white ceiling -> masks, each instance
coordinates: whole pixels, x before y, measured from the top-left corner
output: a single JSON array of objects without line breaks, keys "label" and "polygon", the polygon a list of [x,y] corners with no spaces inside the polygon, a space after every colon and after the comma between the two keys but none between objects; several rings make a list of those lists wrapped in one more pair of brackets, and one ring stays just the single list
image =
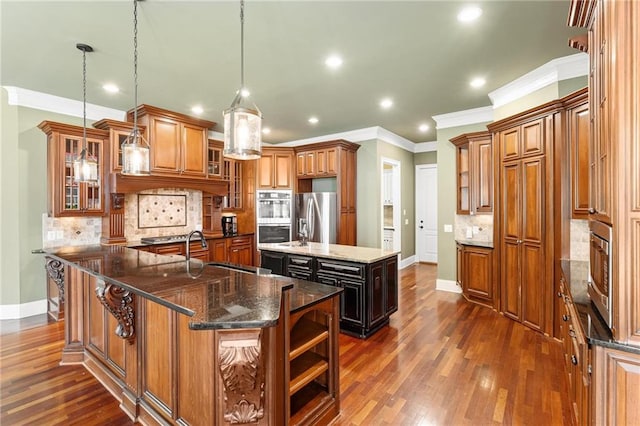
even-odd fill
[{"label": "white ceiling", "polygon": [[[436,140],[432,116],[490,105],[487,94],[553,59],[577,53],[567,45],[567,38],[584,30],[566,27],[569,1],[477,1],[484,14],[474,23],[463,25],[455,19],[460,8],[468,3],[460,1],[245,1],[245,81],[264,116],[264,125],[274,130],[263,139],[274,144],[378,125],[414,142]],[[91,45],[95,51],[87,54],[87,102],[126,111],[133,107],[133,1],[0,1],[1,85],[15,86],[82,101],[82,54],[75,46],[77,42]],[[193,115],[190,110],[196,103],[204,108],[203,118],[221,123],[221,112],[229,106],[240,83],[240,40],[239,1],[174,1],[148,0],[138,3],[139,102]],[[323,62],[330,53],[339,53],[345,61],[339,70],[328,70]],[[118,83],[122,91],[115,95],[105,93],[100,86],[106,82]],[[470,89],[468,82],[475,76],[483,76],[488,83],[480,89]],[[395,106],[383,112],[377,103],[384,97],[392,98]],[[432,130],[421,134],[417,128],[420,122],[429,122]],[[321,120],[314,126],[306,121],[312,114]]]}]

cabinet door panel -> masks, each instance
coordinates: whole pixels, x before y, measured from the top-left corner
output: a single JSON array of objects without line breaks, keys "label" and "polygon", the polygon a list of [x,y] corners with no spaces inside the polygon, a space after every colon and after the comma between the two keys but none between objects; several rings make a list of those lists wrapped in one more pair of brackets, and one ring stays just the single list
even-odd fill
[{"label": "cabinet door panel", "polygon": [[466,287],[470,295],[491,301],[493,300],[493,290],[492,257],[490,251],[479,250],[474,248],[467,247],[465,250],[465,267],[467,271]]},{"label": "cabinet door panel", "polygon": [[589,146],[590,140],[590,125],[589,108],[588,104],[585,104],[569,111],[569,131],[571,155],[572,203],[572,213],[574,218],[586,218],[588,214],[589,204],[589,158],[590,150]]},{"label": "cabinet door panel", "polygon": [[514,128],[500,133],[500,142],[501,156],[503,160],[508,160],[514,158],[518,158],[520,155],[519,133],[519,128]]},{"label": "cabinet door panel", "polygon": [[208,242],[210,245],[210,257],[211,261],[220,262],[227,262],[227,247],[226,240],[222,239],[220,240],[212,240]]},{"label": "cabinet door panel", "polygon": [[327,159],[326,155],[326,151],[322,150],[318,150],[320,151],[316,151],[316,175],[324,175],[327,173],[327,169],[326,164]]},{"label": "cabinet door panel", "polygon": [[386,301],[386,315],[390,315],[392,313],[397,311],[398,307],[398,289],[397,266],[397,258],[386,260],[385,265],[385,275]]},{"label": "cabinet door panel", "polygon": [[503,233],[503,237],[508,238],[519,239],[521,232],[521,171],[519,163],[512,163],[503,165],[502,180],[502,201],[503,217],[502,221]]},{"label": "cabinet door panel", "polygon": [[544,324],[545,288],[544,269],[544,250],[538,245],[531,244],[523,242],[522,259],[521,290],[522,304],[522,320],[524,324],[534,329],[542,331]]},{"label": "cabinet door panel", "polygon": [[384,278],[384,273],[383,264],[380,262],[371,267],[370,272],[367,293],[368,293],[369,323],[370,326],[376,323],[385,317],[385,288],[383,280]]},{"label": "cabinet door panel", "polygon": [[474,208],[476,212],[492,212],[493,208],[493,155],[491,139],[472,142],[473,173],[472,180],[474,198]]},{"label": "cabinet door panel", "polygon": [[286,154],[275,154],[275,169],[274,174],[275,186],[278,188],[289,189],[293,187],[291,168],[291,164],[292,160],[290,155]]},{"label": "cabinet door panel", "polygon": [[337,150],[334,148],[330,149],[327,149],[326,154],[326,173],[331,175],[335,175],[337,172]]},{"label": "cabinet door panel", "polygon": [[153,149],[151,149],[152,162],[151,166],[152,170],[161,171],[175,171],[179,169],[180,155],[179,149],[180,129],[179,123],[170,120],[158,119],[153,119],[151,123],[150,134],[149,138],[153,141]]},{"label": "cabinet door panel", "polygon": [[339,285],[345,290],[342,294],[340,312],[341,310],[341,321],[353,324],[353,325],[362,326],[364,325],[363,316],[364,316],[363,309],[363,284],[359,282],[354,282],[347,280],[340,280]]},{"label": "cabinet door panel", "polygon": [[205,130],[200,127],[195,126],[183,125],[182,152],[182,171],[183,173],[195,176],[205,176],[206,172],[206,156],[207,142]]},{"label": "cabinet door panel", "polygon": [[544,123],[543,119],[541,119],[522,125],[522,149],[521,156],[539,155],[544,153]]},{"label": "cabinet door panel", "polygon": [[274,157],[271,155],[263,155],[258,161],[258,188],[273,188],[273,181],[272,179],[274,167]]},{"label": "cabinet door panel", "polygon": [[520,248],[518,243],[514,241],[504,241],[502,245],[502,285],[501,298],[502,310],[506,316],[519,321],[521,313],[520,288]]},{"label": "cabinet door panel", "polygon": [[526,241],[541,243],[543,238],[542,234],[544,225],[544,192],[545,176],[544,159],[540,158],[539,159],[523,161],[522,176],[523,191],[522,216],[522,239]]}]

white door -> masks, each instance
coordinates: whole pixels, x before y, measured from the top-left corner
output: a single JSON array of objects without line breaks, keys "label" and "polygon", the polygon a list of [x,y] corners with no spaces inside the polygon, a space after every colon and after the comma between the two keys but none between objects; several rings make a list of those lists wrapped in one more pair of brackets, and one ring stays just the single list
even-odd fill
[{"label": "white door", "polygon": [[437,263],[437,165],[434,164],[416,165],[415,185],[416,189],[416,194],[415,198],[416,202],[416,261],[423,262]]}]

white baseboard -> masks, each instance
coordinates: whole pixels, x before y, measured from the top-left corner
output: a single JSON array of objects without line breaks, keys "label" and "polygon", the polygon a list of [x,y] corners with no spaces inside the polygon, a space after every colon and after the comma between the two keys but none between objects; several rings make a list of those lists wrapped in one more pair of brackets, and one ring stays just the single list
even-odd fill
[{"label": "white baseboard", "polygon": [[436,290],[445,291],[456,293],[462,293],[461,289],[458,285],[456,281],[451,280],[437,279],[436,282]]},{"label": "white baseboard", "polygon": [[47,302],[45,298],[41,300],[35,301],[22,304],[0,305],[0,320],[14,319],[18,319],[45,313],[47,312]]},{"label": "white baseboard", "polygon": [[413,255],[399,261],[399,269],[403,269],[415,263],[415,259],[416,259],[415,255]]}]

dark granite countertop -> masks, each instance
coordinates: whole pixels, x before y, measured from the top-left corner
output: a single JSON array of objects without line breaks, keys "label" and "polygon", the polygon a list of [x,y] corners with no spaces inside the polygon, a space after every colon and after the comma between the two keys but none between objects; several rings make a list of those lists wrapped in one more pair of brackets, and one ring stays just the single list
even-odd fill
[{"label": "dark granite countertop", "polygon": [[488,241],[468,239],[456,239],[456,242],[462,245],[470,246],[474,246],[488,248],[494,248],[493,243],[492,241]]},{"label": "dark granite countertop", "polygon": [[616,342],[613,338],[610,330],[591,302],[588,293],[589,261],[561,260],[561,267],[569,288],[570,293],[579,316],[581,325],[589,344],[611,348],[633,353],[640,354],[640,347],[632,346]]},{"label": "dark granite countertop", "polygon": [[94,245],[51,249],[46,251],[46,256],[52,257],[86,272],[104,281],[121,287],[135,294],[192,317],[189,328],[199,329],[259,328],[273,326],[278,323],[283,290],[291,290],[290,310],[295,310],[320,302],[341,292],[341,288],[270,274],[263,275],[206,264],[196,259],[186,261],[182,255],[161,255],[119,246]]}]

